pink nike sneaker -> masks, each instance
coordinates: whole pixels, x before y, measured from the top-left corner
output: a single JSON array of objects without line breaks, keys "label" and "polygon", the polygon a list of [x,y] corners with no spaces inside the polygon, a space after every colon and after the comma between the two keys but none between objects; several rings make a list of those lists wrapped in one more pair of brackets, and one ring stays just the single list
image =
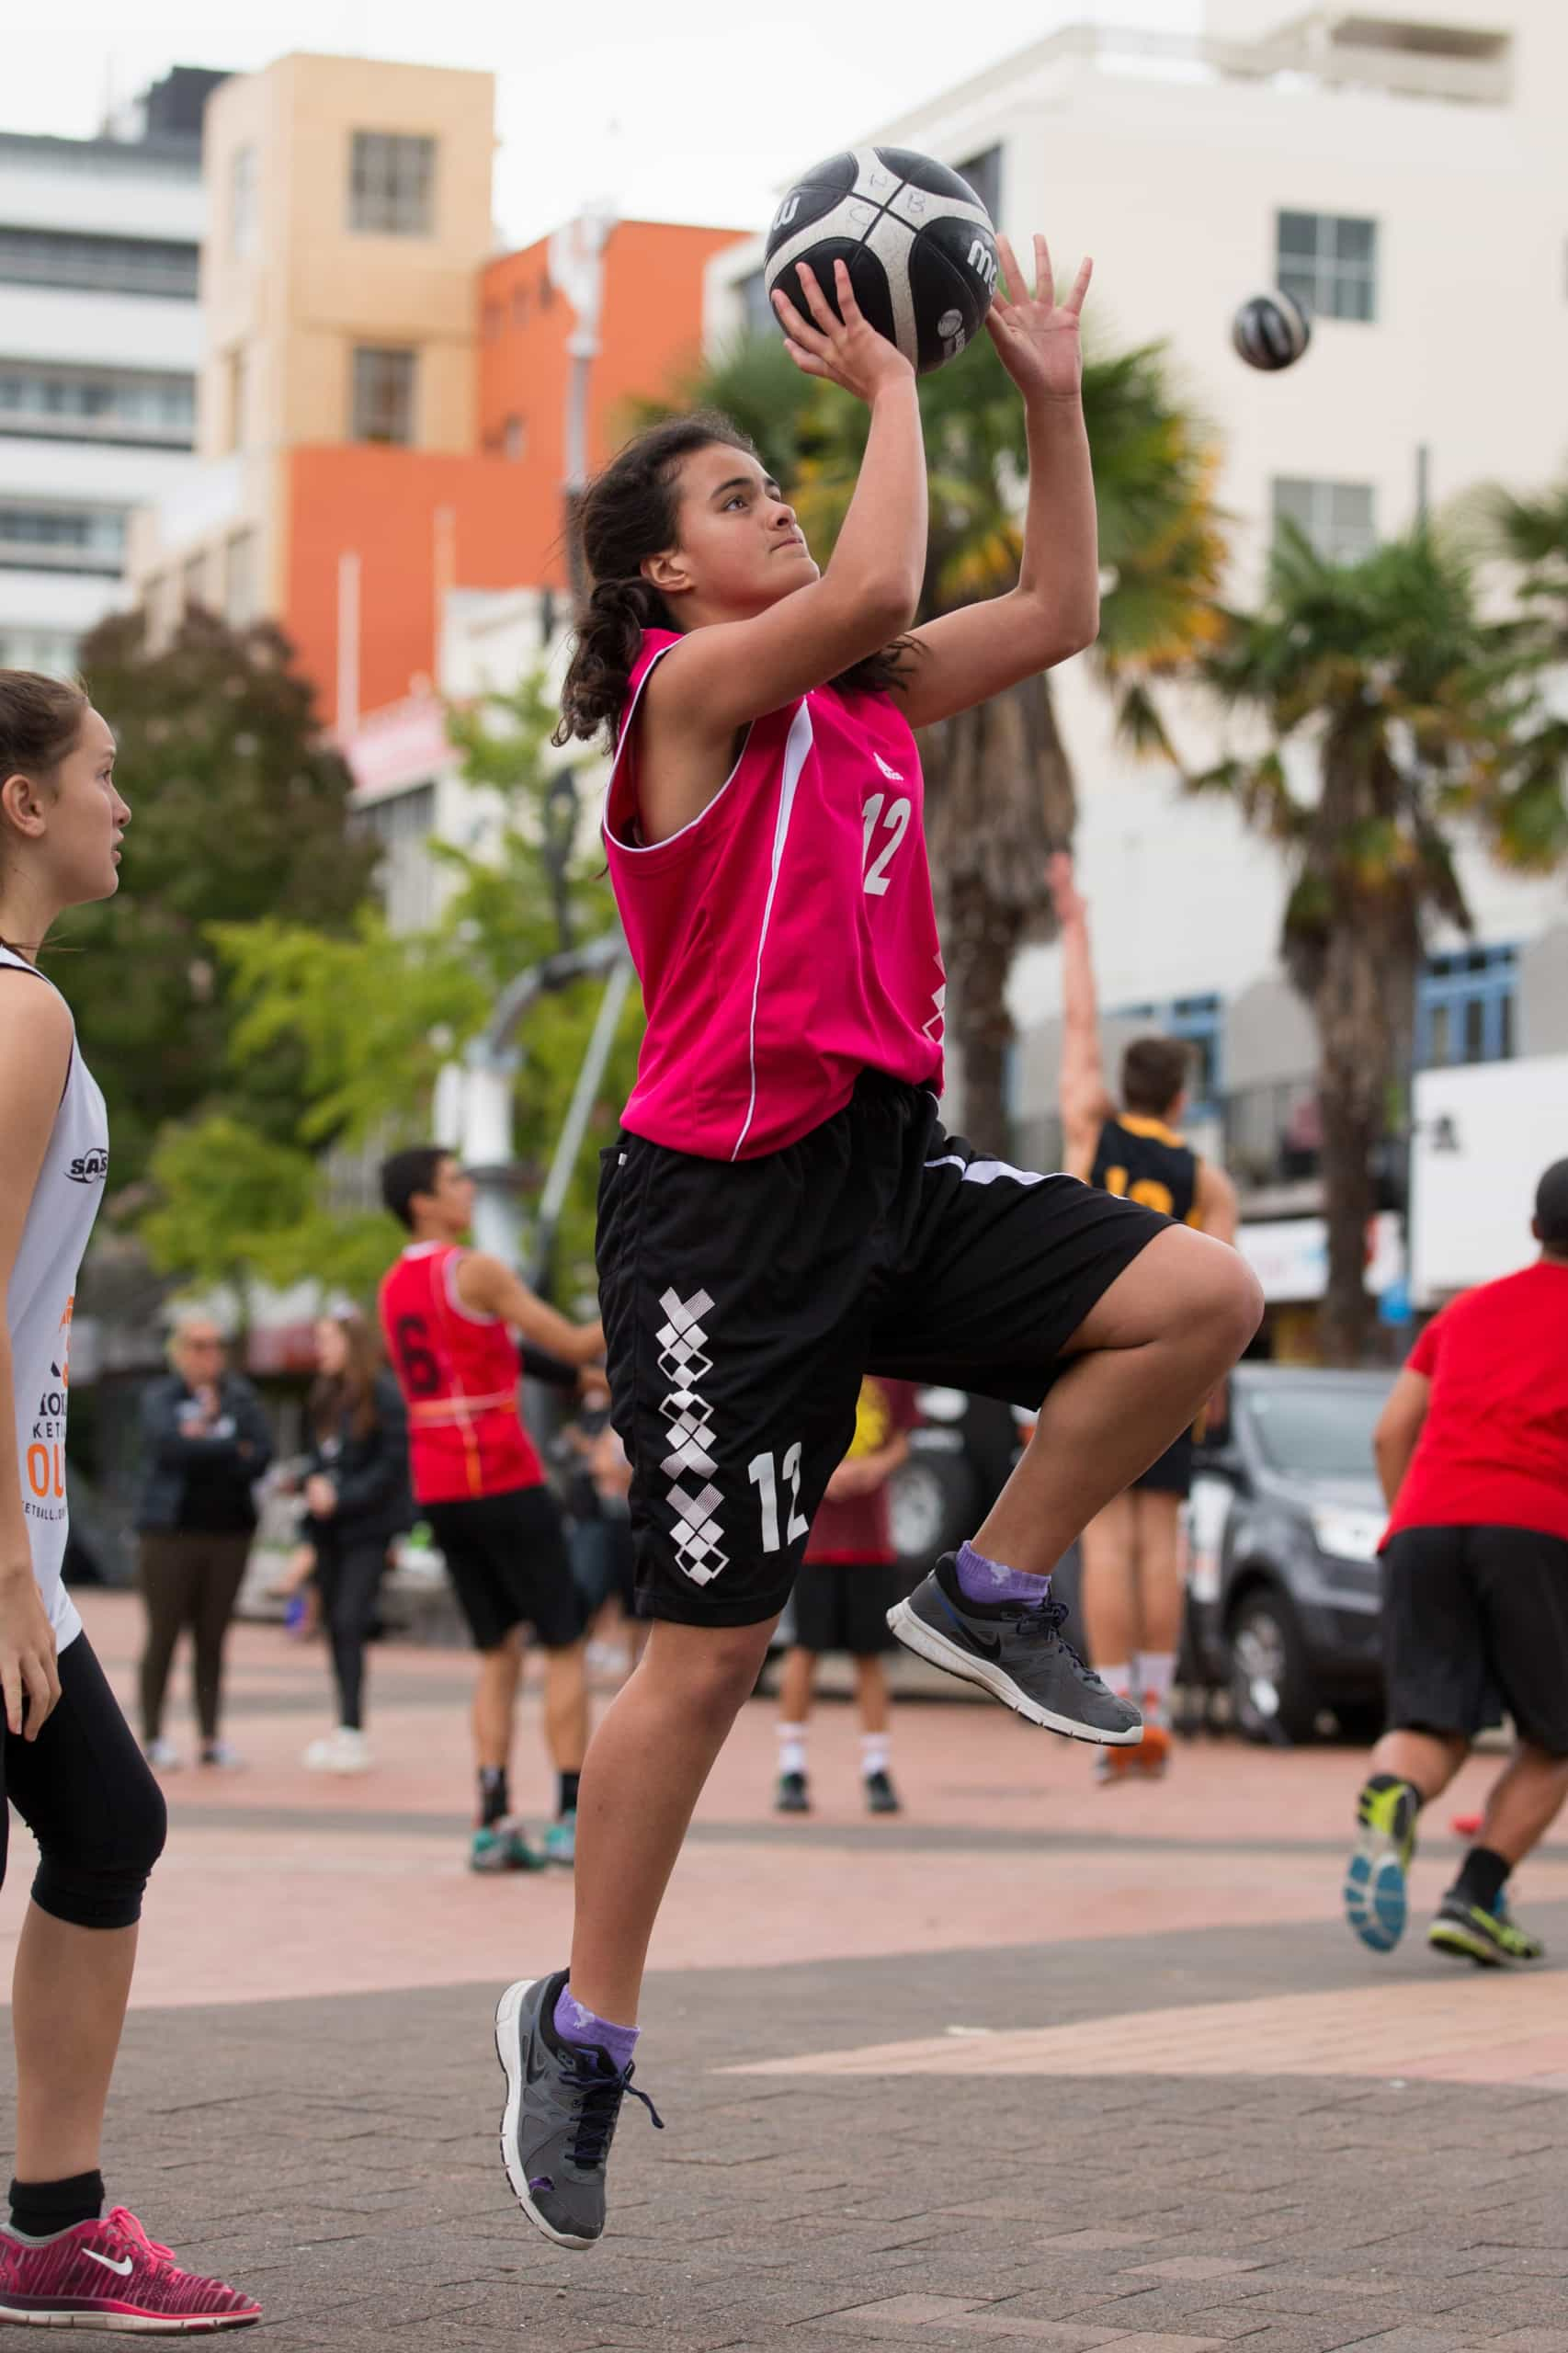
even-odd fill
[{"label": "pink nike sneaker", "polygon": [[81,2222],[43,2241],[30,2241],[0,2225],[0,2321],[52,2327],[77,2327],[108,2333],[200,2333],[251,2325],[261,2318],[260,2305],[220,2281],[180,2270],[170,2249],[150,2240],[139,2221],[121,2206],[101,2219]]}]

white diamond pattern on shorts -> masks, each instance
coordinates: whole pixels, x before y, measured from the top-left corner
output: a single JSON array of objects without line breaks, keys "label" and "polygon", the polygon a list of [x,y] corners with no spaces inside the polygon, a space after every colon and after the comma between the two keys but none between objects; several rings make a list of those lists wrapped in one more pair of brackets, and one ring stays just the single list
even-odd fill
[{"label": "white diamond pattern on shorts", "polygon": [[[723,1497],[711,1479],[718,1467],[711,1450],[713,1426],[710,1410],[696,1385],[713,1369],[707,1350],[709,1336],[701,1319],[711,1313],[713,1301],[704,1290],[684,1301],[672,1288],[659,1301],[666,1319],[656,1333],[660,1367],[673,1385],[659,1407],[668,1429],[669,1444],[660,1467],[670,1483],[667,1495],[674,1519],[673,1543],[682,1572],[700,1586],[712,1581],[728,1564],[717,1512]],[[699,1474],[706,1483],[694,1491],[683,1483],[683,1474]]]}]

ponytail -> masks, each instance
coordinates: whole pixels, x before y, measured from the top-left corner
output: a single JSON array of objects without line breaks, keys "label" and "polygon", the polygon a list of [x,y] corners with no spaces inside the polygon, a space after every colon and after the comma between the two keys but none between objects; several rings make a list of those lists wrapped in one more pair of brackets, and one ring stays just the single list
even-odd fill
[{"label": "ponytail", "polygon": [[611,745],[646,629],[676,627],[662,595],[640,574],[631,577],[601,579],[595,585],[575,634],[573,652],[562,692],[562,715],[551,740],[559,746],[602,733]]}]

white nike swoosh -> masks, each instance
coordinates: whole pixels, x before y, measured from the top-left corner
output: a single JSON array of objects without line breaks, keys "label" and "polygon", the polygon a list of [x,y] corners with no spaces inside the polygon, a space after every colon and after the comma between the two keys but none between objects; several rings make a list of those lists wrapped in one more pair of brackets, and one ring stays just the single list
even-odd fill
[{"label": "white nike swoosh", "polygon": [[129,2257],[118,2261],[102,2255],[90,2248],[83,2248],[83,2252],[91,2259],[121,2277],[129,2276],[132,2268],[132,2259]]}]

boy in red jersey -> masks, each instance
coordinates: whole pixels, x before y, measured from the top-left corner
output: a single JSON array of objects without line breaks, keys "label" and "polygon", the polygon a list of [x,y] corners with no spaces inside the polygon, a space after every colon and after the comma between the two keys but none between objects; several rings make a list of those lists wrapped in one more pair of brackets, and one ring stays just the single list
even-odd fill
[{"label": "boy in red jersey", "polygon": [[[843,263],[828,294],[800,264],[806,312],[774,298],[796,364],[867,404],[866,453],[830,563],[819,574],[789,504],[744,436],[717,415],[676,418],[639,436],[590,486],[580,513],[592,591],[563,688],[561,741],[608,733],[617,749],[605,816],[605,853],[649,1017],[636,1085],[601,1175],[597,1254],[613,1415],[628,1450],[640,1611],[654,1620],[646,1654],[599,1724],[584,1774],[572,1969],[508,1988],[496,2011],[496,2046],[507,2080],[502,2157],[523,2210],[555,2244],[585,2247],[603,2234],[605,2160],[631,2075],[637,2005],[651,1932],[698,1796],[757,1673],[832,1472],[848,1449],[864,1373],[959,1387],[1040,1409],[1035,1436],[978,1531],[890,1614],[898,1639],[1038,1723],[1093,1743],[1132,1744],[1142,1721],[1071,1649],[1048,1574],[1087,1520],[1165,1450],[1243,1350],[1263,1313],[1256,1279],[1224,1245],[1069,1176],[1020,1171],[941,1129],[943,974],[926,847],[917,730],[980,704],[1087,646],[1097,631],[1098,556],[1093,482],[1080,395],[1079,322],[1090,266],[1058,304],[1042,239],[1034,295],[1003,240],[1006,283],[986,324],[1020,395],[1028,483],[1016,587],[911,630],[926,568],[926,466],[913,370],[860,314]],[[897,151],[861,150],[854,159],[869,213],[904,201]]]},{"label": "boy in red jersey", "polygon": [[602,1326],[577,1326],[537,1297],[498,1258],[461,1247],[472,1214],[473,1188],[453,1156],[430,1145],[392,1154],[381,1170],[383,1199],[414,1238],[381,1284],[380,1311],[388,1353],[408,1410],[411,1477],[415,1497],[438,1542],[481,1659],[472,1715],[480,1806],[470,1859],[476,1871],[535,1868],[539,1860],[511,1813],[507,1778],[526,1626],[547,1653],[544,1732],[558,1779],[558,1817],[545,1836],[545,1856],[568,1866],[574,1859],[577,1786],[588,1734],[582,1608],[571,1573],[561,1517],[518,1408],[521,1354],[512,1334],[569,1364],[586,1364],[603,1353]]}]

